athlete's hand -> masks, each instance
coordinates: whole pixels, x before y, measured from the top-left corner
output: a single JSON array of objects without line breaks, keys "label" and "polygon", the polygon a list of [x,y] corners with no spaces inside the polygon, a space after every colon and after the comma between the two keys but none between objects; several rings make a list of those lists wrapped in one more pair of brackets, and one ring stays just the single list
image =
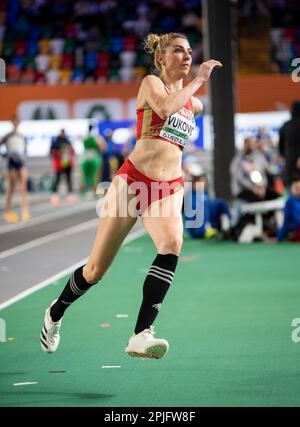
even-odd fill
[{"label": "athlete's hand", "polygon": [[206,81],[208,80],[212,72],[215,67],[221,67],[223,66],[222,63],[216,60],[211,59],[211,60],[205,62],[201,64],[200,69],[199,67],[198,77],[205,82]]}]

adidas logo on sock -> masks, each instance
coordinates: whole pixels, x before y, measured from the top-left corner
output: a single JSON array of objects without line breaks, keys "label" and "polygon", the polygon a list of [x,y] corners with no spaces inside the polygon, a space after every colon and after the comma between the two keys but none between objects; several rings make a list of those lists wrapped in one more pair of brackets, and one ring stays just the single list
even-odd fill
[{"label": "adidas logo on sock", "polygon": [[160,311],[161,307],[161,303],[157,303],[159,304],[153,304],[152,307],[156,309],[158,311]]},{"label": "adidas logo on sock", "polygon": [[61,300],[61,303],[65,304],[63,305],[67,305],[67,306],[72,304],[72,302],[68,302],[63,300]]}]

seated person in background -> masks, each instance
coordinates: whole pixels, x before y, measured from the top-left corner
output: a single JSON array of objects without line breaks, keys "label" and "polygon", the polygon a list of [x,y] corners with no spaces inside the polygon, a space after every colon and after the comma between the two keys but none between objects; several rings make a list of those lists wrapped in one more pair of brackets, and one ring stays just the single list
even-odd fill
[{"label": "seated person in background", "polygon": [[280,196],[269,183],[268,175],[269,171],[268,163],[265,157],[257,149],[257,143],[255,137],[247,137],[244,141],[244,149],[240,152],[235,154],[230,166],[231,180],[231,185],[232,193],[234,198],[241,199],[247,202],[257,202],[261,201],[272,200]]},{"label": "seated person in background", "polygon": [[269,183],[278,193],[283,194],[285,189],[283,179],[284,163],[284,159],[279,153],[279,149],[277,144],[275,140],[268,131],[264,128],[259,128],[259,131],[257,135],[257,146],[258,150],[265,158],[268,164],[268,173]]},{"label": "seated person in background", "polygon": [[266,128],[262,127],[258,129],[258,132],[256,136],[257,144],[257,149],[263,154],[266,159],[268,163],[271,163],[278,157],[279,153],[274,140],[270,134],[268,132]]},{"label": "seated person in background", "polygon": [[300,175],[293,179],[290,189],[290,195],[286,201],[284,211],[284,221],[282,226],[277,232],[276,237],[278,241],[282,241],[288,234],[290,241],[295,241],[300,242]]},{"label": "seated person in background", "polygon": [[[203,222],[198,228],[190,228],[186,227],[186,230],[190,237],[195,238],[202,238],[209,239],[216,236],[220,232],[224,234],[224,237],[229,231],[231,214],[230,216],[230,211],[226,201],[221,199],[212,199],[209,194],[208,183],[206,176],[201,167],[197,164],[189,164],[191,165],[186,165],[192,180],[192,188],[185,196],[185,202],[195,211],[197,205],[204,210]],[[192,220],[195,218],[184,218],[187,219]]]}]

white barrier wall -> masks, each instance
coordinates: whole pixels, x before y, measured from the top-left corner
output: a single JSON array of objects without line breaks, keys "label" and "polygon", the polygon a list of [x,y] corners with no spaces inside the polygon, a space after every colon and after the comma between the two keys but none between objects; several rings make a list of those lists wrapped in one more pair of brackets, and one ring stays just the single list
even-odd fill
[{"label": "white barrier wall", "polygon": [[[69,120],[46,120],[32,121],[30,120],[21,122],[18,128],[19,132],[25,136],[27,141],[27,154],[29,157],[34,156],[48,156],[51,142],[53,138],[57,136],[63,128],[65,131],[67,136],[73,144],[76,152],[79,155],[82,151],[82,146],[81,141],[87,134],[90,121],[87,119],[71,119]],[[11,131],[12,127],[10,122],[2,121],[0,124],[0,139],[6,134]]]}]

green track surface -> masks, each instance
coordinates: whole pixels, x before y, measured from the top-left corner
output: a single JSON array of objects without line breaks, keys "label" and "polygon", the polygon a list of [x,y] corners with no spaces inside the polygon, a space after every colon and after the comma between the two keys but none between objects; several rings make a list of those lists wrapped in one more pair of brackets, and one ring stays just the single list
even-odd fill
[{"label": "green track surface", "polygon": [[[46,354],[40,349],[39,336],[45,309],[60,292],[66,282],[65,278],[0,311],[0,315],[7,323],[7,343],[0,343],[0,406],[58,406],[153,407],[250,406],[300,406],[300,344],[292,341],[292,319],[300,317],[299,291],[300,265],[299,246],[285,243],[279,245],[251,244],[244,245],[217,241],[206,242],[185,240],[182,255],[175,278],[156,322],[157,337],[167,338],[170,344],[170,351],[163,360],[143,360],[131,358],[124,353],[124,348],[133,329],[140,304],[144,277],[155,256],[155,251],[149,237],[145,236],[122,247],[113,265],[100,285],[94,287],[66,313],[61,332],[61,344],[56,354]],[[39,382],[28,386],[13,386],[22,382]],[[116,314],[128,314],[129,318],[117,318]],[[105,365],[121,366],[120,368],[104,369]],[[66,371],[62,373],[49,373],[49,371]],[[104,328],[100,324],[111,324]]]}]

